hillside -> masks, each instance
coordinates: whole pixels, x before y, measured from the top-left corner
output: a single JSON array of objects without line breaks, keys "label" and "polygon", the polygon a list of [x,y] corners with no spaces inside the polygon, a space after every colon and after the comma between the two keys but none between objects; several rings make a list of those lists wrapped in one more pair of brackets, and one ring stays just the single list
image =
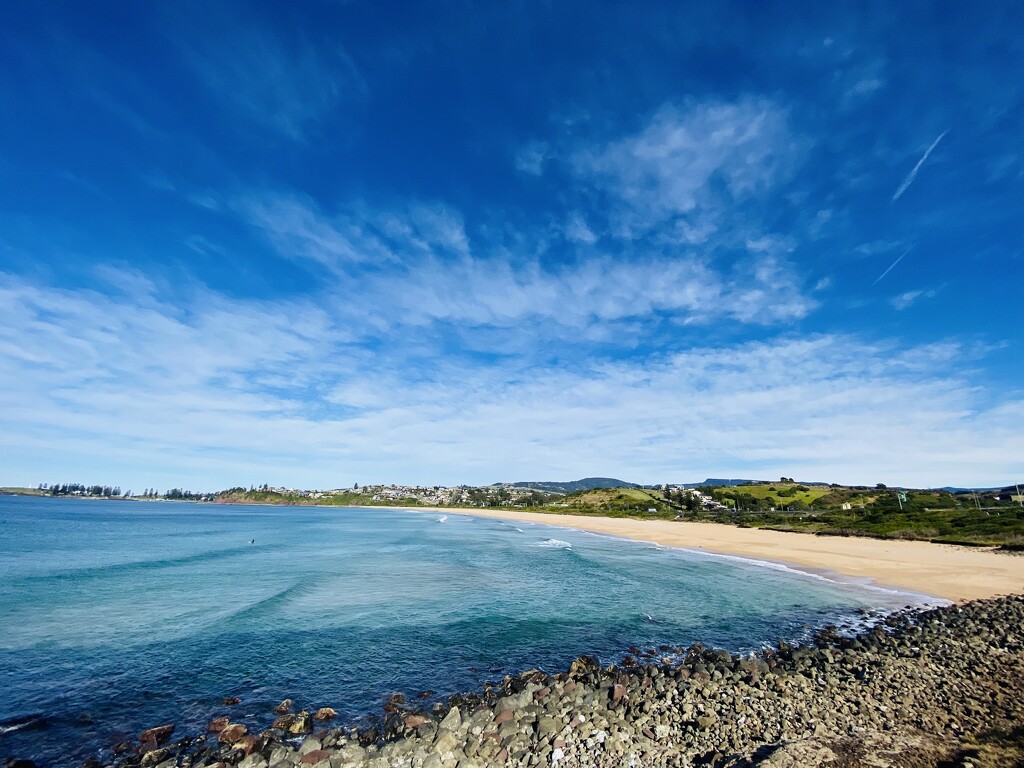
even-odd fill
[{"label": "hillside", "polygon": [[754,484],[730,488],[706,489],[711,496],[727,506],[728,510],[713,514],[702,512],[692,515],[684,515],[684,519],[714,519],[746,526],[814,533],[821,535],[844,535],[923,540],[942,543],[1024,549],[1024,509],[1007,491],[954,493],[943,490],[922,490],[832,486],[818,487],[779,482]]},{"label": "hillside", "polygon": [[526,488],[555,493],[571,493],[601,488],[641,488],[638,484],[628,482],[612,478],[596,477],[589,477],[574,481],[522,481],[509,484],[514,487]]}]

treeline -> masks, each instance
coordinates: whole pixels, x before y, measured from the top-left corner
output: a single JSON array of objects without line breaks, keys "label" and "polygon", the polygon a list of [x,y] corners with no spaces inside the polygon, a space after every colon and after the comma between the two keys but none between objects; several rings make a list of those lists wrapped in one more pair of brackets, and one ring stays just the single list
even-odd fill
[{"label": "treeline", "polygon": [[216,498],[217,493],[199,493],[179,488],[173,488],[162,493],[156,488],[147,488],[140,494],[136,495],[130,490],[123,492],[119,486],[93,485],[87,485],[76,483],[60,483],[49,485],[44,483],[38,486],[39,492],[53,496],[71,496],[105,498],[165,500],[212,501]]},{"label": "treeline", "polygon": [[163,495],[163,499],[172,500],[205,501],[212,501],[219,495],[215,493],[198,493],[178,488],[172,488]]},{"label": "treeline", "polygon": [[103,497],[109,498],[126,496],[130,495],[130,491],[123,495],[119,486],[108,486],[94,485],[88,486],[76,483],[50,484],[41,484],[37,490],[48,491],[50,496],[65,496],[69,495]]}]

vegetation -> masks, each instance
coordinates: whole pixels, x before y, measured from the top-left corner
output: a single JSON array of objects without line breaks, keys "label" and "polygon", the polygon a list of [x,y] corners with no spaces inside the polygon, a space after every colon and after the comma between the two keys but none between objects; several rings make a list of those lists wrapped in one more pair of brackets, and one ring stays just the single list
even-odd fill
[{"label": "vegetation", "polygon": [[663,492],[636,488],[596,488],[566,495],[560,499],[557,504],[547,506],[543,511],[614,517],[633,517],[651,519],[673,519],[679,514],[680,508],[678,504],[671,501]]},{"label": "vegetation", "polygon": [[[918,540],[946,543],[1024,549],[1024,509],[1011,498],[1011,489],[980,493],[954,493],[942,490],[905,490],[881,488],[852,488],[833,485],[803,490],[796,486],[798,497],[787,497],[777,493],[785,484],[761,484],[731,489],[707,489],[713,497],[729,504],[729,509],[713,515],[715,519],[744,526],[814,533],[821,535],[845,535]],[[785,503],[786,498],[794,498],[793,502]]]},{"label": "vegetation", "polygon": [[75,483],[55,484],[47,488],[46,484],[41,486],[37,489],[41,492],[47,491],[50,496],[66,496],[71,495],[91,497],[101,497],[110,498],[122,496],[120,487],[94,485],[88,486]]},{"label": "vegetation", "polygon": [[1014,486],[991,491],[915,490],[888,488],[880,483],[874,486],[806,485],[783,477],[777,482],[747,482],[703,487],[695,491],[677,487],[643,488],[634,486],[608,488],[595,486],[562,494],[509,484],[475,487],[354,486],[351,490],[302,491],[264,486],[236,487],[216,494],[196,493],[175,487],[163,493],[149,488],[137,496],[116,486],[69,484],[40,485],[36,488],[0,488],[0,493],[107,498],[136,498],[281,505],[525,508],[540,512],[652,519],[710,521],[742,526],[819,534],[919,540],[943,543],[997,547],[1024,552],[1024,508]]}]

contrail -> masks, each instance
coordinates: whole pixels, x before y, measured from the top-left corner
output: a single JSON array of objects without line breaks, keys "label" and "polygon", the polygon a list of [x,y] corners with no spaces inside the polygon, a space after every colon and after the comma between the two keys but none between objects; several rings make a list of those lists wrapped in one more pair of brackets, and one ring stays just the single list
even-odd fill
[{"label": "contrail", "polygon": [[913,246],[911,246],[894,260],[890,265],[871,285],[875,285],[879,282],[913,249]]},{"label": "contrail", "polygon": [[920,169],[929,156],[948,132],[948,130],[940,134],[927,149],[914,167],[906,177],[891,198],[891,204],[899,199],[914,181]]}]

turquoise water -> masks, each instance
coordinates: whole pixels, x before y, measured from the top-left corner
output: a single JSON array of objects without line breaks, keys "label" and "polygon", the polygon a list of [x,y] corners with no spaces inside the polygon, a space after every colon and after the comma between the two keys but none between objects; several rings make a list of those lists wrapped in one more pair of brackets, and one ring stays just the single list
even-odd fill
[{"label": "turquoise water", "polygon": [[437,512],[334,508],[284,508],[0,497],[0,757],[30,757],[43,764],[75,764],[156,723],[179,722],[181,734],[204,725],[228,695],[244,699],[233,715],[266,728],[270,707],[289,696],[300,706],[333,706],[347,721],[377,712],[393,692],[462,692],[532,666],[562,672],[577,655],[594,652],[606,663],[620,660],[630,646],[688,645],[696,641],[740,651],[807,636],[811,628],[851,617],[857,609],[905,606],[909,596],[840,583],[784,569],[555,528]]}]

